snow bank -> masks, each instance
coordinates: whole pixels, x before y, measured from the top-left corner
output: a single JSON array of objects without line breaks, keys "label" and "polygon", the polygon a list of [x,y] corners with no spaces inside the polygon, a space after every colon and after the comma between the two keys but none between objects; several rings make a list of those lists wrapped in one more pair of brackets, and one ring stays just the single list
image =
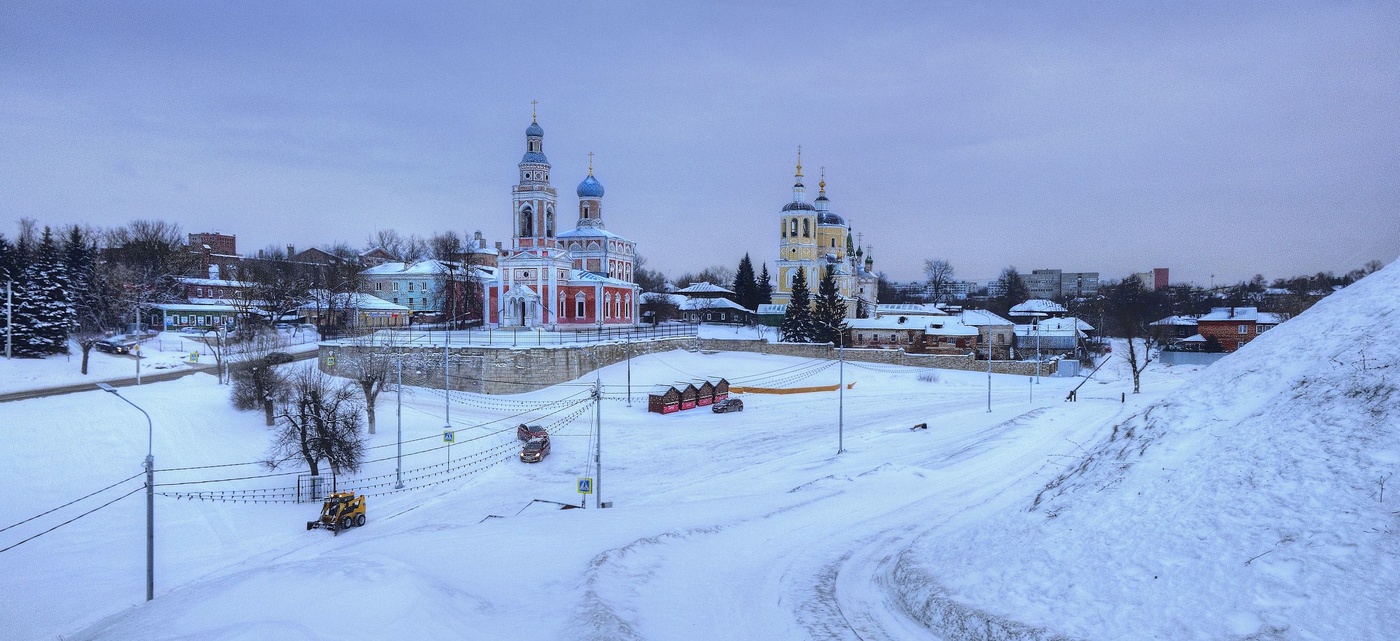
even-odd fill
[{"label": "snow bank", "polygon": [[908,553],[913,560],[893,570],[901,601],[914,616],[954,639],[1131,638],[1394,639],[1400,616],[1400,481],[1384,485],[1400,467],[1400,342],[1400,262],[1332,296],[1211,367],[1174,394],[1119,423],[1066,472],[1054,478],[1020,510],[972,525],[962,533],[927,538]]}]

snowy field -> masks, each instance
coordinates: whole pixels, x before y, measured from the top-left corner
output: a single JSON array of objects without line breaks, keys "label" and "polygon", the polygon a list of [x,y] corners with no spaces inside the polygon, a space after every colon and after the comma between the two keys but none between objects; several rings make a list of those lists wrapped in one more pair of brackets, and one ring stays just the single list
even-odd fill
[{"label": "snowy field", "polygon": [[[339,534],[303,529],[320,506],[278,502],[295,479],[256,465],[271,440],[258,412],[236,413],[213,376],[202,374],[121,392],[152,414],[156,468],[156,600],[144,603],[145,508],[140,476],[146,433],[141,413],[109,394],[93,392],[0,404],[0,484],[0,528],[114,484],[112,489],[0,533],[2,549],[132,491],[128,498],[0,554],[0,637],[9,639],[799,639],[1394,639],[1400,528],[1393,486],[1381,497],[1376,479],[1400,466],[1394,344],[1359,347],[1366,332],[1392,336],[1400,327],[1400,269],[1393,264],[1208,369],[1151,367],[1137,396],[1121,359],[1113,358],[1068,404],[1062,399],[1081,379],[992,376],[992,412],[987,411],[987,374],[850,363],[845,366],[844,452],[837,454],[838,393],[746,396],[743,413],[714,414],[703,408],[665,416],[647,413],[643,393],[651,384],[719,374],[738,384],[806,386],[836,383],[836,363],[748,353],[671,351],[632,359],[633,403],[626,405],[626,363],[603,369],[602,472],[592,471],[591,378],[509,398],[453,393],[450,408],[457,439],[449,455],[441,440],[447,402],[440,390],[407,388],[402,411],[404,491],[395,491],[396,397],[381,395],[369,466],[346,484],[369,496],[368,525]],[[545,424],[553,431],[553,454],[535,466],[514,460],[518,422]],[[578,503],[575,480],[595,476],[609,509],[561,510],[549,502]]]}]

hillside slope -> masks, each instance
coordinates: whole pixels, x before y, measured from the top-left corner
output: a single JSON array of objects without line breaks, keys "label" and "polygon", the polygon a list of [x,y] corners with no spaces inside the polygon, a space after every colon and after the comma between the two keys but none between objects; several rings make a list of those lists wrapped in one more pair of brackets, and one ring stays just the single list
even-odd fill
[{"label": "hillside slope", "polygon": [[1211,367],[1171,396],[1122,422],[1101,442],[1086,447],[1082,461],[1027,500],[1026,509],[971,526],[955,537],[939,532],[905,553],[895,572],[903,603],[911,613],[952,638],[1395,639],[1400,630],[1400,475],[1400,373],[1400,262],[1332,296]]}]

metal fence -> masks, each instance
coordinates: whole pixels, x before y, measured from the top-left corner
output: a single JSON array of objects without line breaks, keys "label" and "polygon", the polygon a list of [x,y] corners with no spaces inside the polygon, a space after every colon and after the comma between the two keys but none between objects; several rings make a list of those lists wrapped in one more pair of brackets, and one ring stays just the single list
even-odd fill
[{"label": "metal fence", "polygon": [[694,337],[698,335],[698,324],[670,322],[652,326],[644,325],[626,327],[560,328],[476,328],[447,332],[441,329],[416,330],[412,328],[401,330],[380,330],[372,335],[350,340],[364,345],[413,347],[450,345],[456,347],[479,346],[515,346],[519,347],[582,344],[622,341],[642,341],[661,338]]},{"label": "metal fence", "polygon": [[322,501],[326,495],[336,491],[336,483],[334,475],[330,476],[303,474],[297,476],[296,497],[296,503]]}]

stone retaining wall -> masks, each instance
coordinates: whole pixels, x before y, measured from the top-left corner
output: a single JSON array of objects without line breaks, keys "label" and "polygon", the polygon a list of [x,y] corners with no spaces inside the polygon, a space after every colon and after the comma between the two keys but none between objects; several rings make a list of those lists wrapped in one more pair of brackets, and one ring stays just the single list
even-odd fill
[{"label": "stone retaining wall", "polygon": [[[676,337],[634,342],[616,342],[558,347],[451,347],[451,388],[455,390],[489,394],[513,394],[537,390],[582,377],[597,368],[626,360],[630,351],[632,356],[694,347],[692,337]],[[412,379],[415,385],[443,388],[442,348],[422,347],[403,347],[405,368],[414,368]],[[332,375],[349,376],[344,365],[359,349],[378,349],[344,345],[330,345],[322,344],[318,360],[320,369]],[[334,353],[336,365],[330,365],[329,356]]]},{"label": "stone retaining wall", "polygon": [[[836,359],[838,350],[829,344],[770,343],[764,340],[735,340],[676,337],[627,343],[616,342],[554,347],[451,347],[451,389],[488,394],[512,394],[538,390],[585,376],[596,368],[624,361],[629,353],[633,356],[679,349],[697,349],[705,351],[739,351],[809,358]],[[979,371],[987,371],[987,362],[976,360],[970,356],[907,354],[900,350],[852,348],[844,350],[846,360],[917,367]],[[405,367],[414,385],[442,388],[443,384],[442,348],[404,347],[403,351]],[[345,345],[321,344],[318,361],[321,370],[332,375],[349,376],[346,362],[360,349],[380,349]],[[993,361],[991,369],[994,373],[1034,376],[1036,367],[1035,362]],[[1053,376],[1058,364],[1048,361],[1041,364],[1041,375]]]},{"label": "stone retaining wall", "polygon": [[[987,372],[987,361],[974,359],[971,354],[958,356],[922,354],[907,354],[901,349],[847,348],[845,352],[845,360],[905,366]],[[838,350],[832,344],[782,343],[770,343],[765,340],[696,339],[700,349],[710,351],[740,351],[808,358],[836,359]],[[995,373],[1031,376],[1036,375],[1036,363],[1020,361],[992,361],[991,371]],[[1040,371],[1042,376],[1051,376],[1058,370],[1058,361],[1041,362]]]}]

